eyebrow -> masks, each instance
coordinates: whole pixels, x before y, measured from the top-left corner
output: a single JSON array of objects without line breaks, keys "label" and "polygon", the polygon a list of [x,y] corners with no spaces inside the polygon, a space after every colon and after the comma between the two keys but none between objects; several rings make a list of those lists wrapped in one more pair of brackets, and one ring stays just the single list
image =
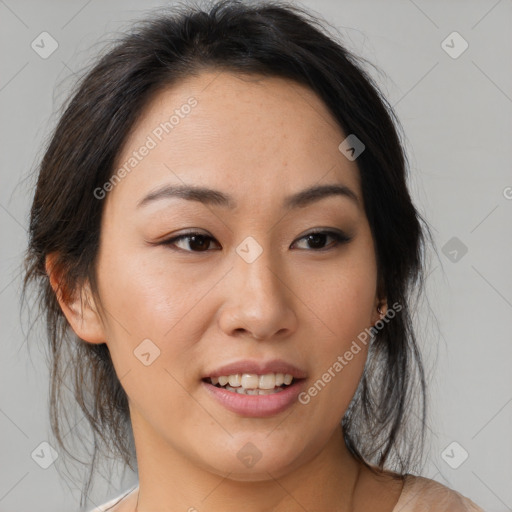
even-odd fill
[{"label": "eyebrow", "polygon": [[[196,201],[206,205],[209,205],[232,209],[236,208],[236,202],[232,196],[223,192],[205,187],[190,185],[166,185],[148,194],[138,203],[137,207],[141,207],[155,201],[164,199],[179,198],[191,201]],[[357,195],[348,187],[344,185],[334,184],[329,184],[325,185],[319,185],[310,187],[292,195],[288,196],[284,199],[283,207],[288,210],[298,208],[302,208],[327,197],[336,196],[344,197],[349,199],[359,206],[359,201]]]}]

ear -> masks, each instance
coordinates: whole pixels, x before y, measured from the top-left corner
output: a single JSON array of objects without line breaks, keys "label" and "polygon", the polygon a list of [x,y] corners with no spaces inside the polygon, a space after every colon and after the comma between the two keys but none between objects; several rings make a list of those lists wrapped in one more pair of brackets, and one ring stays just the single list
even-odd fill
[{"label": "ear", "polygon": [[50,282],[60,306],[65,316],[73,330],[80,338],[90,343],[99,344],[106,342],[105,330],[96,306],[88,279],[85,284],[77,290],[68,290],[65,285],[62,279],[62,270],[57,266],[58,256],[55,252],[46,256],[45,266]]}]

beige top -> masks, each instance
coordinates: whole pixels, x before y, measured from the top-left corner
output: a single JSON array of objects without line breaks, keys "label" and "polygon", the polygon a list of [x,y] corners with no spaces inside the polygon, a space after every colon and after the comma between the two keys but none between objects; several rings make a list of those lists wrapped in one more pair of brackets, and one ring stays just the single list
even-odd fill
[{"label": "beige top", "polygon": [[[401,495],[392,512],[486,512],[468,498],[438,482],[421,476],[407,475]],[[137,486],[97,508],[91,510],[90,512],[98,512],[115,511],[114,505],[121,501],[124,497],[133,492],[137,492],[138,486]]]},{"label": "beige top", "polygon": [[402,492],[399,499],[392,512],[486,512],[468,498],[438,482],[424,477],[419,476],[407,475]]}]

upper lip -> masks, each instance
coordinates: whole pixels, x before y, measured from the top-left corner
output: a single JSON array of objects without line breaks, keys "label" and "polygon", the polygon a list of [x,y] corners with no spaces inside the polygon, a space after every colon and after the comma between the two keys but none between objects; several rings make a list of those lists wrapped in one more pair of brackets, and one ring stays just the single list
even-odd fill
[{"label": "upper lip", "polygon": [[240,360],[212,370],[205,375],[204,378],[226,376],[245,373],[262,375],[272,373],[278,373],[289,374],[298,379],[304,378],[307,376],[305,371],[302,370],[296,366],[281,359],[276,359],[267,361],[249,360]]}]

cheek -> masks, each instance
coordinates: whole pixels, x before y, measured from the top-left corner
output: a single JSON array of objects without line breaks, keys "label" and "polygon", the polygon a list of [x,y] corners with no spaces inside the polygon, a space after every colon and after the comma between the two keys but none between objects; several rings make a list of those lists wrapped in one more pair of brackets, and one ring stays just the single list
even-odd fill
[{"label": "cheek", "polygon": [[193,302],[197,303],[202,288],[201,281],[196,280],[189,272],[185,272],[157,249],[127,247],[117,246],[113,243],[105,247],[105,257],[99,261],[99,277],[105,302],[125,320],[130,331],[137,331],[144,336],[146,328],[161,337],[173,327],[190,307]]},{"label": "cheek", "polygon": [[313,317],[321,320],[318,325],[327,337],[327,346],[331,346],[329,351],[340,350],[363,330],[371,326],[372,318],[376,295],[376,271],[373,259],[361,257],[344,260],[325,268],[325,276],[313,279],[314,286],[306,280],[300,280],[301,284],[299,291],[302,297],[308,297],[304,304],[314,313]]},{"label": "cheek", "polygon": [[[113,244],[109,244],[102,253],[106,256],[99,259],[98,270],[98,277],[103,306],[106,311],[109,346],[113,359],[117,358],[120,365],[131,367],[134,363],[134,353],[145,340],[150,340],[156,348],[146,341],[147,346],[160,355],[168,355],[174,360],[195,342],[190,332],[184,333],[187,325],[187,314],[193,311],[197,316],[199,298],[206,293],[205,286],[196,284],[171,268],[153,264],[148,258],[144,258],[132,249],[124,253]],[[161,364],[164,357],[155,362]]]},{"label": "cheek", "polygon": [[358,386],[366,362],[370,338],[369,329],[372,325],[372,317],[376,294],[376,266],[370,247],[367,251],[359,250],[327,269],[324,278],[315,279],[315,286],[302,285],[301,295],[308,297],[307,306],[314,313],[311,317],[317,325],[313,341],[304,346],[304,355],[314,362],[315,372],[305,398],[323,409],[322,416],[336,422],[342,417]]},{"label": "cheek", "polygon": [[374,299],[375,287],[365,279],[354,280],[352,275],[351,282],[331,282],[322,294],[317,295],[316,310],[323,313],[322,319],[324,324],[321,332],[325,334],[314,344],[314,357],[316,361],[317,378],[321,378],[324,383],[334,382],[333,388],[342,388],[343,396],[354,392],[364,367],[367,354],[367,344],[369,340],[369,329],[371,325],[371,315]]},{"label": "cheek", "polygon": [[203,286],[193,285],[181,275],[174,275],[171,268],[164,271],[132,250],[123,258],[123,252],[111,245],[104,248],[109,257],[99,258],[98,275],[103,305],[107,316],[109,336],[108,345],[116,372],[132,404],[150,418],[152,414],[163,424],[168,425],[175,410],[184,410],[195,406],[183,386],[189,377],[191,362],[195,361],[193,352],[197,339],[190,314],[201,315],[197,306],[199,296],[204,295],[207,290],[202,290]]},{"label": "cheek", "polygon": [[338,278],[327,281],[321,292],[310,294],[308,304],[311,309],[318,312],[322,321],[317,323],[319,327],[314,330],[314,340],[303,346],[304,356],[309,359],[314,370],[300,401],[306,410],[313,411],[305,420],[316,426],[310,428],[323,428],[326,434],[341,421],[352,399],[360,381],[368,355],[369,329],[372,325],[370,317],[375,295],[375,284],[362,273],[358,279],[353,272],[346,280],[343,273],[338,273]]}]

